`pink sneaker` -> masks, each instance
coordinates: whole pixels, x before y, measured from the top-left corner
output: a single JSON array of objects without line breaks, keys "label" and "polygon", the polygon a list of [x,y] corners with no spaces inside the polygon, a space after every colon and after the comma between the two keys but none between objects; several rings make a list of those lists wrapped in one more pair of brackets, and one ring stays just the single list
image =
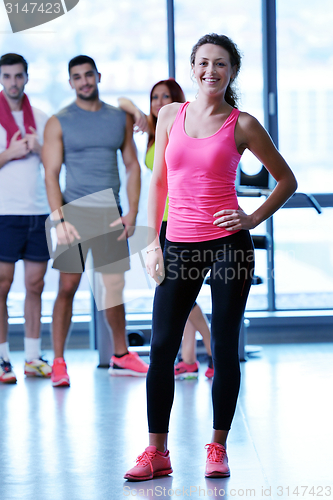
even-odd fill
[{"label": "pink sneaker", "polygon": [[204,446],[207,450],[207,459],[206,464],[205,477],[230,477],[230,470],[228,464],[228,460],[225,447],[218,443],[211,443]]},{"label": "pink sneaker", "polygon": [[170,455],[168,450],[164,453],[157,450],[155,446],[148,446],[145,450],[136,460],[136,465],[125,474],[123,478],[133,481],[143,481],[152,479],[156,477],[165,476],[172,473],[173,471],[171,467]]},{"label": "pink sneaker", "polygon": [[213,378],[214,374],[214,370],[212,358],[213,357],[209,356],[208,366],[205,372],[205,376],[210,379],[211,378]]},{"label": "pink sneaker", "polygon": [[66,363],[65,363],[64,359],[60,357],[61,358],[55,358],[53,364],[52,368],[51,379],[53,387],[68,387],[70,384],[69,376],[68,376]]},{"label": "pink sneaker", "polygon": [[175,379],[197,379],[199,374],[199,367],[200,365],[198,361],[194,362],[196,363],[188,364],[184,362],[184,361],[181,361],[175,365],[174,370],[175,375]]},{"label": "pink sneaker", "polygon": [[110,362],[109,374],[113,376],[146,376],[149,366],[148,364],[144,362],[136,352],[131,352],[119,358],[112,356]]}]

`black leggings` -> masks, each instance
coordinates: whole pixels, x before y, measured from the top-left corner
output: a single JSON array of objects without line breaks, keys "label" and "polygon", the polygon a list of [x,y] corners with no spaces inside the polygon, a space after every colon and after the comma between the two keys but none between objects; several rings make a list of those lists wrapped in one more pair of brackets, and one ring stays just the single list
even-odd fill
[{"label": "black leggings", "polygon": [[[162,251],[164,250],[166,239],[166,233],[167,225],[167,221],[163,220],[161,226],[159,237],[161,247]],[[192,304],[191,310],[197,305],[196,301]]]},{"label": "black leggings", "polygon": [[253,275],[254,265],[254,252],[251,237],[248,231],[243,230],[229,236],[215,240],[193,243],[176,243],[166,240],[164,251],[165,279],[156,289],[153,308],[152,334],[149,370],[147,376],[147,400],[149,433],[164,433],[168,432],[170,414],[174,395],[174,362],[179,349],[186,320],[202,285],[205,275],[211,270],[212,317],[211,324],[211,340],[214,374],[212,389],[213,411],[213,427],[217,430],[229,430],[231,425],[236,406],[240,383],[240,372],[238,350],[239,332]]}]

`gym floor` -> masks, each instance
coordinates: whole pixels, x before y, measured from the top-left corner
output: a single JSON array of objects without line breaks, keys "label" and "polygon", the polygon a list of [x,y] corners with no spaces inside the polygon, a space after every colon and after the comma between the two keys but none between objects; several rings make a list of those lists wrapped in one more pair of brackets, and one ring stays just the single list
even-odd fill
[{"label": "gym floor", "polygon": [[[332,450],[333,446],[332,419],[333,343],[265,345],[259,355],[242,364],[242,383],[239,401],[228,443],[228,452],[231,474],[228,479],[204,479],[204,470],[206,455],[204,445],[211,441],[211,381],[204,378],[205,362],[201,364],[198,380],[177,381],[174,405],[171,418],[169,443],[173,472],[170,476],[150,481],[136,483],[124,481],[123,475],[135,462],[135,458],[148,446],[144,378],[110,377],[106,369],[97,368],[98,356],[96,351],[84,350],[67,350],[66,359],[71,380],[71,388],[52,388],[50,380],[25,378],[23,374],[23,352],[13,352],[11,358],[18,380],[17,385],[9,386],[0,383],[0,496],[4,500],[116,500],[135,497],[148,499],[195,498],[229,498],[313,499],[319,497],[333,498]],[[53,359],[50,350],[45,356]]]}]

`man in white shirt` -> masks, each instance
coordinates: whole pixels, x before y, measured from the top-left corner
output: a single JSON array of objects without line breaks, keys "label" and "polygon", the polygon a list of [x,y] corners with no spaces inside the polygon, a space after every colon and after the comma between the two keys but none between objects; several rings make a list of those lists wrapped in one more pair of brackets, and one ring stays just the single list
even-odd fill
[{"label": "man in white shirt", "polygon": [[41,356],[40,335],[41,296],[44,285],[44,278],[49,257],[45,232],[45,221],[49,211],[40,158],[42,139],[47,116],[41,111],[31,106],[24,90],[28,80],[27,63],[23,57],[17,54],[5,54],[0,59],[0,80],[3,90],[0,94],[0,383],[17,383],[9,358],[9,351],[7,339],[8,327],[7,297],[13,281],[15,263],[22,258],[24,262],[26,295],[24,308],[25,320],[25,375],[49,377],[52,369]]}]

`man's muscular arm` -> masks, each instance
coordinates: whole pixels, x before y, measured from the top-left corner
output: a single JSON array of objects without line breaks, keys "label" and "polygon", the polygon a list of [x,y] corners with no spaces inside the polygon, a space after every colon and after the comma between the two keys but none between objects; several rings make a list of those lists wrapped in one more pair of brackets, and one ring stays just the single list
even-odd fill
[{"label": "man's muscular arm", "polygon": [[[42,150],[42,159],[45,170],[45,180],[48,199],[52,214],[52,219],[56,221],[64,217],[61,210],[63,202],[59,181],[59,177],[63,160],[63,151],[62,130],[59,120],[53,115],[46,124],[44,132],[44,142]],[[80,237],[75,228],[71,223],[67,223],[57,225],[57,235],[59,244],[65,244],[73,241],[74,237],[79,239]],[[66,226],[64,229],[62,226]]]},{"label": "man's muscular arm", "polygon": [[127,231],[127,236],[131,236],[133,234],[138,208],[141,186],[141,171],[137,156],[137,152],[133,137],[133,120],[127,113],[126,120],[126,128],[125,139],[122,148],[121,148],[123,160],[126,168],[127,178],[127,186],[126,186],[129,205],[129,210],[127,214],[122,217],[122,221],[126,228],[126,230],[120,237],[122,240],[125,236]]},{"label": "man's muscular arm", "polygon": [[[54,115],[47,121],[44,132],[44,142],[42,150],[42,159],[45,170],[45,178],[48,200],[51,208],[51,212],[55,212],[58,211],[63,204],[62,196],[59,183],[59,177],[63,160],[63,153],[62,130],[58,119]],[[59,216],[55,213],[54,216],[54,220],[60,219],[62,215],[59,212]]]}]

